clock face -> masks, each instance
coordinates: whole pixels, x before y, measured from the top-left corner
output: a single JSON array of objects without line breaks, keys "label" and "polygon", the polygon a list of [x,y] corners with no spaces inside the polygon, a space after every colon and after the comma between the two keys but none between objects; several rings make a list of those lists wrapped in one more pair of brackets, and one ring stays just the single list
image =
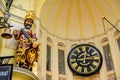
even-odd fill
[{"label": "clock face", "polygon": [[68,59],[67,58],[68,62],[68,65],[71,70],[75,73],[82,76],[89,76],[98,72],[100,69],[102,65],[102,60],[103,60],[100,52],[97,48],[91,45],[87,44],[82,44],[80,45],[79,45],[75,47],[69,52]]}]

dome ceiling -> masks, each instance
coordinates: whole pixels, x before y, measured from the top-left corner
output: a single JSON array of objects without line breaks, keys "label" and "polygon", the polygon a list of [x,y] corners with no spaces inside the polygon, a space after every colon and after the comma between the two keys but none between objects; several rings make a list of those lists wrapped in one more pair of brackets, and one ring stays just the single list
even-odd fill
[{"label": "dome ceiling", "polygon": [[105,30],[112,28],[112,27],[108,22],[104,20],[104,25],[103,27],[102,18],[104,17],[109,20],[112,24],[116,24],[120,17],[120,9],[119,11],[120,4],[120,0],[46,0],[42,6],[41,8],[40,15],[39,20],[40,18],[42,28],[44,28],[49,33],[58,37],[65,39],[70,39],[74,40],[90,38],[95,36],[103,34]]},{"label": "dome ceiling", "polygon": [[[15,13],[24,18],[25,13],[20,11],[21,10],[30,10],[34,10],[37,16],[40,20],[41,27],[47,31],[48,33],[63,39],[69,39],[74,40],[87,39],[103,34],[105,30],[109,30],[109,29],[113,28],[104,18],[104,27],[103,25],[102,18],[104,17],[108,20],[113,24],[116,25],[116,23],[120,22],[120,0],[31,0],[31,2],[28,0],[14,0],[10,12],[11,10],[11,13],[15,14]],[[16,9],[21,9],[19,10]],[[118,25],[117,27],[119,27]],[[22,14],[24,15],[21,15]]]}]

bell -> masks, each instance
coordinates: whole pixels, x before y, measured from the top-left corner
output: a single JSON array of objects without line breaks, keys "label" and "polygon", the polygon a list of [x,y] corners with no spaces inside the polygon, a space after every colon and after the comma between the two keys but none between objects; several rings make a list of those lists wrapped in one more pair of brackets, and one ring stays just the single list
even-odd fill
[{"label": "bell", "polygon": [[5,28],[4,31],[5,32],[1,34],[2,37],[8,39],[12,38],[11,29],[9,28]]}]

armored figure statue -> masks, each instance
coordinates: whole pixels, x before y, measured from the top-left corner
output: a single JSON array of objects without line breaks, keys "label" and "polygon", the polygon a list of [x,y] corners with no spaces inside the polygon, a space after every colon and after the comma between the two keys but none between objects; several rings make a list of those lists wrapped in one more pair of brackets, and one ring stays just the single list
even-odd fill
[{"label": "armored figure statue", "polygon": [[29,11],[25,17],[24,24],[24,28],[21,28],[21,30],[13,30],[14,39],[19,41],[17,48],[16,55],[16,66],[19,67],[25,68],[30,70],[32,67],[34,63],[34,62],[38,60],[38,58],[39,54],[38,56],[39,47],[40,43],[37,42],[37,38],[36,33],[35,33],[31,30],[33,22],[34,22],[34,15],[33,11]]}]

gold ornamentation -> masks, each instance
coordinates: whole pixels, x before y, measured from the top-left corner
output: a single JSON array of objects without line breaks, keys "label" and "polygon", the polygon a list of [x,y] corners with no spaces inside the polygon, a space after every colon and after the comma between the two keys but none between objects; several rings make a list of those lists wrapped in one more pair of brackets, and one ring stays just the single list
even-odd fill
[{"label": "gold ornamentation", "polygon": [[25,17],[25,21],[26,19],[30,19],[34,20],[34,16],[35,16],[33,11],[28,11]]},{"label": "gold ornamentation", "polygon": [[27,56],[27,60],[31,63],[33,63],[35,60],[37,56],[37,53],[35,49],[34,48],[30,48],[32,49],[28,50]]}]

